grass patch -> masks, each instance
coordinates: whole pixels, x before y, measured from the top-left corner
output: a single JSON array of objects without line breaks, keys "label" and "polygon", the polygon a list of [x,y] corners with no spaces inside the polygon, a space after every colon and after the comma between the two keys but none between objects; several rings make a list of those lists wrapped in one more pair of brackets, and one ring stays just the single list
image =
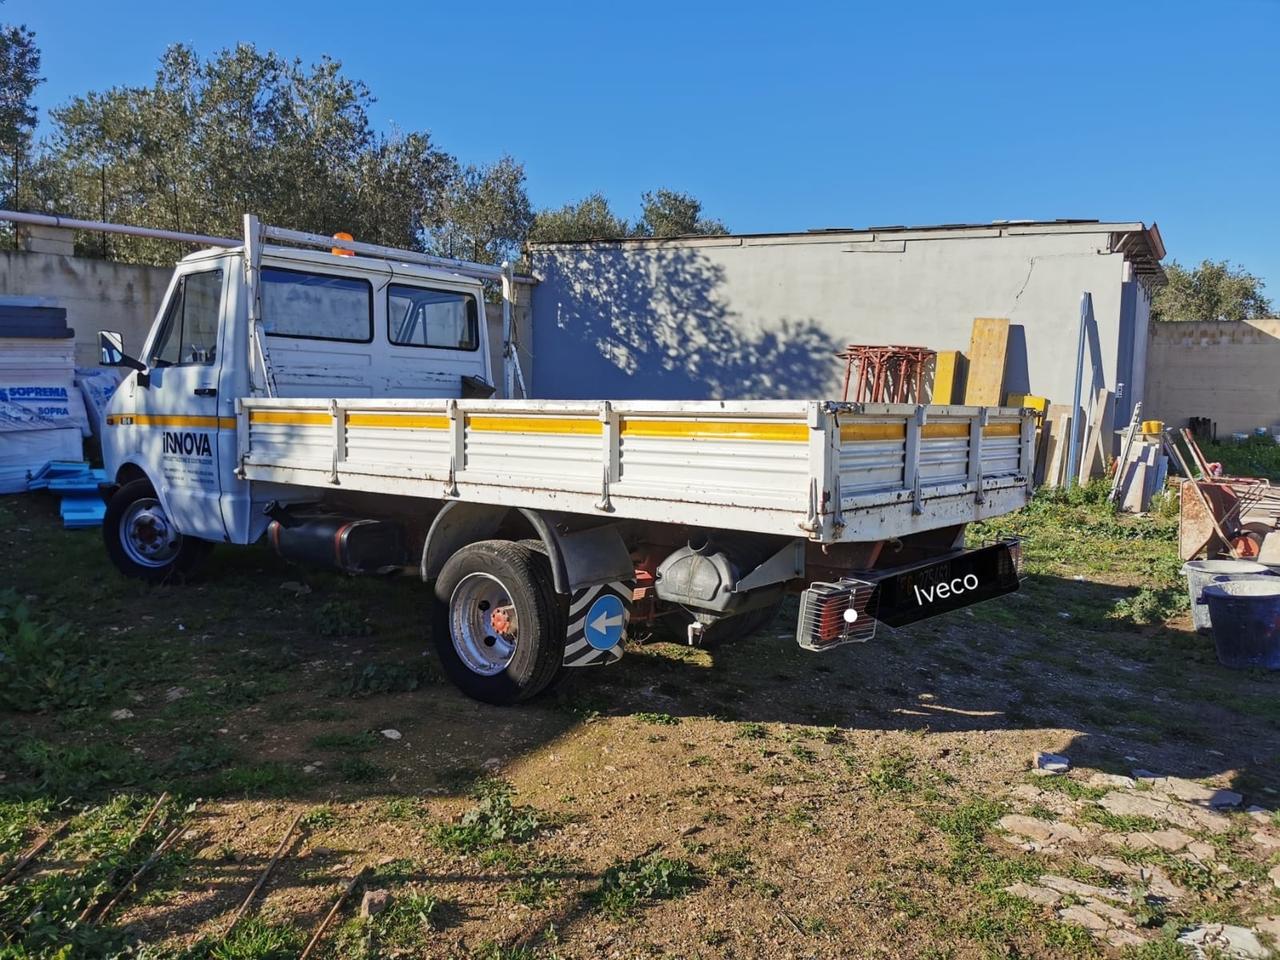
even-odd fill
[{"label": "grass patch", "polygon": [[689,861],[661,856],[656,853],[611,866],[605,873],[600,885],[593,895],[593,900],[600,910],[615,919],[625,919],[646,903],[682,897],[700,886],[703,881],[699,870]]},{"label": "grass patch", "polygon": [[880,795],[897,792],[909,792],[915,789],[917,785],[910,777],[911,763],[907,758],[896,755],[879,758],[866,775],[867,781],[873,793]]},{"label": "grass patch", "polygon": [[305,942],[304,933],[294,925],[283,923],[271,923],[257,916],[242,921],[226,936],[217,941],[197,946],[183,956],[182,960],[260,960],[292,960],[297,957]]},{"label": "grass patch", "polygon": [[667,713],[640,712],[635,714],[636,719],[642,722],[654,725],[663,726],[674,726],[679,724],[679,719]]},{"label": "grass patch", "polygon": [[64,623],[37,618],[27,603],[13,590],[0,591],[0,707],[21,712],[34,712],[52,709],[85,707],[102,701],[116,686],[116,674],[99,652],[100,646],[90,643]]},{"label": "grass patch", "polygon": [[336,685],[334,692],[340,696],[360,698],[383,694],[413,691],[438,680],[438,676],[425,661],[412,666],[395,662],[371,662],[359,667],[347,669]]},{"label": "grass patch", "polygon": [[488,781],[477,788],[476,794],[479,802],[456,823],[437,826],[432,833],[432,840],[443,849],[471,854],[499,844],[527,842],[535,836],[542,824],[538,811],[529,806],[517,806],[512,803],[513,789],[503,782]]}]

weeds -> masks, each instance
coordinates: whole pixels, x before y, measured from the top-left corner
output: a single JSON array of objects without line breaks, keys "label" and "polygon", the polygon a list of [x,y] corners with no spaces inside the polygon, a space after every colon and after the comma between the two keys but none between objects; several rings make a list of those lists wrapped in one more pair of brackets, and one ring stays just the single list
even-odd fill
[{"label": "weeds", "polygon": [[72,632],[68,625],[36,618],[25,601],[12,590],[0,591],[0,707],[17,711],[34,712],[57,708],[83,707],[102,701],[113,688],[112,679],[115,675],[100,656],[92,654],[86,640]]},{"label": "weeds", "polygon": [[635,714],[636,719],[642,722],[654,725],[663,726],[674,726],[679,724],[679,719],[667,713],[639,712]]},{"label": "weeds", "polygon": [[882,795],[893,792],[907,792],[915,789],[916,783],[907,775],[911,768],[910,761],[904,757],[895,755],[880,758],[866,776],[873,793]]},{"label": "weeds", "polygon": [[537,811],[530,806],[515,806],[512,802],[513,789],[505,783],[489,781],[477,789],[478,804],[464,815],[458,823],[437,826],[433,832],[433,841],[443,849],[470,854],[498,844],[527,842],[535,836],[542,823]]},{"label": "weeds", "polygon": [[390,662],[369,662],[357,670],[349,669],[335,687],[336,695],[351,697],[365,697],[381,694],[413,691],[438,679],[433,670],[424,662],[414,666]]},{"label": "weeds", "polygon": [[703,884],[701,874],[693,864],[686,860],[663,857],[656,853],[609,867],[593,897],[594,901],[603,912],[615,919],[623,919],[647,902],[682,897]]}]

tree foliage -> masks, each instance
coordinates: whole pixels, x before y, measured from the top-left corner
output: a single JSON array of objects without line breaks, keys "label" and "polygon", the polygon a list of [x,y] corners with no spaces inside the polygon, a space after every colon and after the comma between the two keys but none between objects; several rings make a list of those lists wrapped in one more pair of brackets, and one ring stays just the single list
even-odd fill
[{"label": "tree foliage", "polygon": [[504,156],[496,163],[484,167],[469,166],[459,171],[446,190],[442,212],[442,224],[434,232],[434,248],[444,256],[490,263],[519,259],[521,242],[528,234],[534,218],[525,188],[525,173],[522,165],[509,156]]},{"label": "tree foliage", "polygon": [[37,115],[32,99],[35,89],[42,80],[39,74],[41,58],[33,32],[23,26],[0,26],[0,151],[4,152],[0,164],[0,203],[8,207],[14,199],[21,179],[21,170],[29,153]]},{"label": "tree foliage", "polygon": [[[457,165],[422,132],[381,134],[372,131],[367,110],[373,99],[364,84],[343,75],[339,62],[326,58],[308,69],[300,63],[243,43],[203,61],[190,46],[174,45],[165,52],[152,86],[119,87],[78,97],[51,113],[57,128],[42,170],[44,190],[59,208],[112,220],[170,229],[238,236],[242,212],[253,211],[266,220],[325,234],[344,229],[367,241],[422,248],[425,228],[440,222],[443,192]],[[125,259],[156,259],[154,241],[113,239],[114,254]]]},{"label": "tree foliage", "polygon": [[1175,321],[1203,321],[1246,320],[1263,318],[1271,315],[1272,305],[1262,292],[1264,284],[1261,279],[1226,261],[1205,260],[1196,268],[1189,270],[1175,262],[1166,267],[1168,283],[1156,293],[1152,308],[1153,319]]},{"label": "tree foliage", "polygon": [[664,189],[642,194],[642,217],[633,230],[633,236],[665,238],[693,235],[725,235],[728,231],[721,222],[702,217],[702,203],[691,195]]},{"label": "tree foliage", "polygon": [[631,228],[627,220],[615,214],[603,194],[596,192],[575,203],[569,203],[560,208],[540,211],[534,219],[529,235],[530,241],[545,242],[575,242],[579,241],[619,239],[630,235]]},{"label": "tree foliage", "polygon": [[528,239],[540,242],[568,242],[629,238],[669,238],[694,235],[722,235],[728,232],[723,223],[702,216],[702,203],[691,195],[664,189],[643,193],[641,218],[633,224],[616,214],[602,194],[594,193],[581,200],[558,209],[540,211],[535,219]]}]

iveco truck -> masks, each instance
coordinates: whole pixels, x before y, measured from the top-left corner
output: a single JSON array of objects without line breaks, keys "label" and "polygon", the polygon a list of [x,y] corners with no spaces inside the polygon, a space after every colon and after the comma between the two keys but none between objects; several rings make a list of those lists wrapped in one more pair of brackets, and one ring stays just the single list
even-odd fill
[{"label": "iveco truck", "polygon": [[[965,524],[1016,510],[1031,496],[1034,413],[1019,408],[861,404],[822,399],[739,401],[555,401],[515,396],[523,382],[511,347],[510,303],[522,281],[508,266],[495,267],[272,227],[246,215],[244,237],[192,254],[178,263],[154,325],[135,355],[110,331],[100,335],[104,364],[132,368],[109,404],[101,443],[108,476],[105,549],[117,568],[132,577],[161,582],[190,573],[214,544],[247,545],[265,539],[281,556],[354,574],[407,573],[422,578],[424,626],[449,676],[467,695],[505,705],[535,697],[569,669],[618,660],[628,631],[672,628],[690,643],[732,642],[772,620],[789,591],[799,595],[796,642],[812,652],[872,638],[878,624],[898,626],[1018,589],[1021,550],[1015,541],[965,549]],[[503,370],[492,369],[484,311],[486,283],[504,296]]]}]

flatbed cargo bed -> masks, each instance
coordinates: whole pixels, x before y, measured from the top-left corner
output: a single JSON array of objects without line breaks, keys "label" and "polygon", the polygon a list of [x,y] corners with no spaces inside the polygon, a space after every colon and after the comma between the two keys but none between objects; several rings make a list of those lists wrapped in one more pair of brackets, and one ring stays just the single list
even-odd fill
[{"label": "flatbed cargo bed", "polygon": [[1019,509],[1030,498],[1035,414],[1019,408],[840,403],[814,400],[654,402],[413,399],[302,399],[252,398],[237,403],[239,460],[242,476],[253,481],[481,503],[792,536],[824,543],[875,541],[983,519]]}]

